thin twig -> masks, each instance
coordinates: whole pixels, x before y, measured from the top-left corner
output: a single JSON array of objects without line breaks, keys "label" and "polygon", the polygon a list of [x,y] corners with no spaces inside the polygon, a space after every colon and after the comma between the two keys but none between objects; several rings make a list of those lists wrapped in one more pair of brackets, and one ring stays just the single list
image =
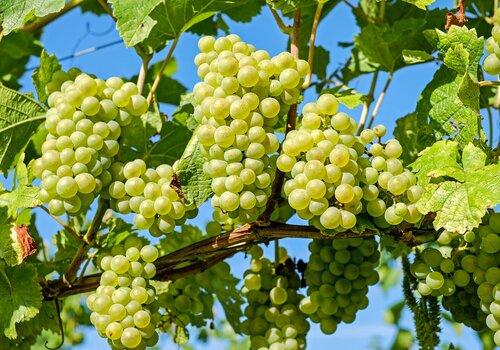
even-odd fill
[{"label": "thin twig", "polygon": [[97,1],[99,4],[107,14],[114,18],[113,12],[111,8],[109,6],[105,0],[97,0]]},{"label": "thin twig", "polygon": [[379,112],[381,106],[385,97],[389,87],[393,79],[393,73],[389,72],[387,79],[383,88],[376,101],[375,106],[370,117],[370,120],[368,124],[368,128],[372,128],[375,119]]},{"label": "thin twig", "polygon": [[492,81],[487,80],[483,81],[479,81],[478,84],[481,87],[498,86],[500,86],[500,81]]},{"label": "thin twig", "polygon": [[55,221],[60,225],[64,228],[63,229],[72,235],[79,240],[82,240],[82,237],[70,226],[58,217],[51,214],[49,210],[44,206],[40,206],[40,208],[44,211]]},{"label": "thin twig", "polygon": [[363,109],[360,118],[358,126],[357,132],[358,136],[364,128],[369,111],[371,105],[373,101],[373,97],[376,86],[377,81],[378,79],[379,71],[378,69],[374,71],[368,94],[366,96],[367,98],[363,105]]},{"label": "thin twig", "polygon": [[158,87],[163,75],[164,71],[172,57],[174,51],[177,45],[180,35],[178,35],[173,40],[165,58],[156,76],[150,91],[148,95],[147,100],[149,104],[152,102],[154,95]]},{"label": "thin twig", "polygon": [[347,0],[343,0],[344,3],[353,10],[357,9],[355,8],[357,7],[352,4]]},{"label": "thin twig", "polygon": [[100,197],[98,207],[95,215],[91,224],[83,238],[83,244],[79,248],[77,252],[73,258],[66,274],[61,277],[63,278],[59,280],[59,283],[63,285],[71,285],[74,281],[78,271],[84,259],[87,252],[88,247],[92,244],[95,237],[100,227],[105,213],[108,207],[108,202]]},{"label": "thin twig", "polygon": [[489,133],[489,142],[488,142],[491,149],[493,146],[493,134],[494,128],[493,117],[492,112],[490,107],[488,106],[486,109],[488,115]]},{"label": "thin twig", "polygon": [[148,68],[149,63],[152,57],[153,56],[149,55],[143,54],[145,55],[140,55],[141,57],[141,65],[139,73],[137,80],[137,86],[140,94],[142,92],[147,74]]},{"label": "thin twig", "polygon": [[305,80],[303,86],[303,90],[310,86],[312,74],[312,69],[314,61],[315,46],[315,42],[317,34],[317,31],[319,24],[324,3],[325,2],[318,2],[313,21],[309,42],[308,58],[308,62],[310,69],[308,74]]},{"label": "thin twig", "polygon": [[268,7],[276,22],[276,23],[281,31],[285,34],[287,35],[291,35],[293,28],[290,26],[285,24],[282,19],[281,17],[275,9],[268,3],[267,2]]},{"label": "thin twig", "polygon": [[37,31],[73,9],[78,6],[86,0],[74,0],[69,2],[58,12],[49,14],[35,21],[25,25],[22,29],[23,31],[32,32]]}]

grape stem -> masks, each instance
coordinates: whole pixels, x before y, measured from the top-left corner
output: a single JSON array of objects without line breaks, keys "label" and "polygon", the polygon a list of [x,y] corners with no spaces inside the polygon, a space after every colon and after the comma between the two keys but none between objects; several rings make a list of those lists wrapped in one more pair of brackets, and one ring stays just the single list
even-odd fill
[{"label": "grape stem", "polygon": [[38,20],[25,25],[22,29],[23,31],[32,32],[36,31],[44,27],[63,15],[82,4],[86,0],[74,0],[66,3],[64,7],[58,12],[52,13],[40,18]]},{"label": "grape stem", "polygon": [[58,217],[51,214],[49,210],[44,206],[40,206],[40,208],[44,211],[55,221],[60,225],[62,226],[65,231],[72,235],[79,240],[82,240],[82,237],[70,226]]},{"label": "grape stem", "polygon": [[374,99],[374,94],[379,74],[379,70],[378,69],[374,71],[371,82],[368,94],[366,95],[366,99],[363,104],[363,108],[358,125],[358,128],[356,134],[359,135],[364,128],[366,122],[370,107]]},{"label": "grape stem", "polygon": [[285,34],[287,35],[291,35],[293,31],[293,28],[290,26],[285,24],[280,16],[277,11],[273,8],[271,4],[267,3],[267,5],[276,22],[276,23],[281,31]]},{"label": "grape stem", "polygon": [[83,242],[82,244],[73,258],[68,269],[67,273],[63,275],[60,279],[56,280],[57,284],[61,286],[68,285],[72,285],[76,278],[79,269],[82,263],[85,259],[86,254],[88,249],[92,244],[95,237],[102,223],[104,215],[109,205],[107,201],[101,198],[100,197],[97,210],[92,222],[83,238]]},{"label": "grape stem", "polygon": [[389,72],[387,79],[381,92],[378,97],[373,110],[371,114],[369,123],[368,124],[368,128],[372,128],[375,119],[379,112],[381,106],[387,93],[389,87],[393,79],[393,73]]},{"label": "grape stem", "polygon": [[[325,235],[315,228],[310,226],[292,225],[271,221],[265,227],[256,223],[244,225],[229,232],[209,237],[161,257],[155,262],[157,273],[155,280],[173,280],[205,270],[214,265],[239,252],[244,251],[249,247],[256,244],[267,243],[284,238],[340,239],[351,238],[365,238],[374,236],[380,232],[368,229],[361,233],[348,230],[344,232],[340,232],[333,236]],[[100,274],[94,274],[83,277],[74,283],[61,283],[61,280],[44,281],[43,290],[44,297],[48,300],[91,291],[99,285]],[[425,239],[420,238],[423,228],[419,229],[419,236],[414,236],[414,229],[407,225],[401,225],[383,233],[388,235],[398,242],[402,242],[410,246],[415,246],[433,240],[435,236],[424,235]],[[427,232],[434,232],[431,226]]]},{"label": "grape stem", "polygon": [[141,58],[141,65],[139,73],[136,84],[140,94],[142,93],[144,86],[144,85],[148,70],[148,66],[150,61],[152,57],[151,55],[144,54],[140,52],[139,51],[139,55]]},{"label": "grape stem", "polygon": [[481,87],[500,86],[500,81],[492,81],[487,80],[483,81],[479,81],[478,84]]},{"label": "grape stem", "polygon": [[[272,191],[267,203],[265,209],[256,222],[265,226],[268,223],[272,213],[277,205],[284,179],[284,173],[283,173],[277,169],[275,178],[272,185]],[[291,36],[290,51],[293,56],[297,58],[299,57],[299,49],[300,25],[300,8],[294,11],[293,32]],[[294,129],[295,127],[297,115],[297,104],[291,105],[287,115],[287,119],[285,132],[285,136],[289,131]],[[279,154],[281,151],[281,143],[278,152]]]},{"label": "grape stem", "polygon": [[115,19],[113,15],[113,13],[111,9],[105,0],[96,0],[106,13]]},{"label": "grape stem", "polygon": [[156,76],[150,91],[149,92],[147,99],[148,104],[151,104],[152,101],[156,91],[163,76],[163,74],[166,68],[172,57],[174,51],[177,45],[180,35],[177,35],[173,40],[165,58]]},{"label": "grape stem", "polygon": [[310,69],[302,87],[304,89],[308,88],[311,82],[312,74],[312,69],[314,61],[315,46],[315,42],[317,34],[317,31],[319,24],[324,3],[325,2],[318,2],[313,21],[309,42],[308,58],[308,62]]}]

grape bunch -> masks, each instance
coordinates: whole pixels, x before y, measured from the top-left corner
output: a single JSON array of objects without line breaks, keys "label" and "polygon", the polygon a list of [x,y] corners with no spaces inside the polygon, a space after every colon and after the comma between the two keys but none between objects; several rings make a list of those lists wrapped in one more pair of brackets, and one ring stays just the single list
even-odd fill
[{"label": "grape bunch", "polygon": [[148,229],[154,237],[158,237],[165,233],[171,233],[177,224],[183,223],[187,212],[195,210],[194,204],[186,204],[175,186],[175,175],[173,169],[170,165],[162,164],[155,168],[147,168],[146,164],[141,158],[124,164],[116,162],[113,166],[113,181],[109,186],[108,193],[113,200],[112,206],[115,210],[123,214],[134,212],[134,224],[139,229]]},{"label": "grape bunch", "polygon": [[154,277],[156,270],[154,263],[158,256],[158,250],[152,245],[143,245],[141,240],[135,237],[130,237],[121,245],[114,246],[112,251],[115,255],[103,256],[99,264],[103,271],[99,286],[94,293],[88,296],[87,305],[92,312],[90,319],[100,336],[108,338],[108,342],[113,349],[144,349],[157,343],[158,335],[155,329],[159,320],[158,307],[155,291],[149,284],[149,280]]},{"label": "grape bunch", "polygon": [[49,107],[44,125],[48,134],[41,148],[42,156],[34,161],[33,168],[35,176],[41,180],[40,198],[42,202],[47,203],[49,211],[56,216],[66,213],[74,215],[86,209],[99,194],[112,180],[110,169],[119,150],[119,138],[123,127],[129,124],[134,116],[139,116],[147,111],[148,105],[145,98],[138,93],[138,88],[134,83],[124,82],[120,78],[114,77],[104,80],[94,78],[71,68],[69,72],[57,71],[45,90],[50,93],[48,100]]},{"label": "grape bunch", "polygon": [[493,27],[491,31],[491,37],[488,38],[485,43],[485,47],[488,54],[486,58],[483,63],[484,70],[489,74],[496,75],[500,74],[500,10],[497,10],[495,15],[493,18],[495,22]]},{"label": "grape bunch", "polygon": [[399,142],[393,138],[384,145],[379,140],[385,133],[385,127],[379,125],[372,129],[364,129],[359,136],[355,136],[356,122],[346,114],[338,111],[338,102],[332,94],[322,94],[315,103],[309,103],[304,106],[300,129],[290,131],[287,135],[282,147],[282,153],[277,160],[277,167],[281,171],[289,174],[291,178],[284,183],[283,191],[289,204],[301,218],[307,220],[320,230],[344,231],[355,226],[357,222],[356,215],[365,211],[373,218],[375,223],[382,227],[399,224],[404,220],[411,223],[416,223],[422,218],[414,203],[422,196],[423,189],[416,184],[416,177],[408,170],[404,168],[402,162],[398,159],[402,153],[402,148]]},{"label": "grape bunch", "polygon": [[438,248],[427,247],[422,252],[418,253],[410,268],[411,273],[418,280],[417,289],[420,295],[443,296],[442,306],[450,311],[456,321],[461,322],[479,331],[487,327],[495,333],[495,343],[500,346],[500,270],[498,266],[500,262],[500,213],[494,213],[486,216],[484,224],[472,231],[467,232],[463,235],[443,231],[438,238]]},{"label": "grape bunch", "polygon": [[213,190],[212,205],[219,213],[215,215],[216,222],[234,218],[242,223],[254,221],[266,206],[275,172],[274,160],[272,156],[279,149],[279,142],[274,132],[274,128],[282,116],[287,113],[291,105],[297,103],[300,97],[300,88],[309,70],[308,62],[294,58],[290,53],[285,52],[271,58],[267,51],[259,50],[241,40],[237,35],[232,34],[218,39],[207,36],[200,39],[198,45],[201,52],[195,58],[195,63],[198,67],[198,75],[203,81],[196,84],[193,90],[195,108],[194,113],[195,119],[200,125],[197,130],[197,136],[207,161],[204,165],[203,171],[212,179],[211,185]]},{"label": "grape bunch", "polygon": [[367,297],[368,287],[377,283],[379,279],[378,272],[374,269],[378,266],[380,255],[377,243],[374,238],[363,239],[359,238],[350,238],[352,239],[314,240],[309,244],[310,256],[305,275],[308,288],[306,297],[300,303],[300,310],[309,316],[312,321],[319,324],[321,331],[325,334],[331,334],[335,332],[340,322],[351,323],[355,320],[357,311],[366,308],[369,302]]},{"label": "grape bunch", "polygon": [[306,335],[310,327],[305,315],[299,310],[298,305],[303,296],[298,291],[301,285],[299,277],[295,271],[293,262],[287,255],[285,249],[280,249],[280,255],[279,264],[275,266],[272,262],[263,256],[262,248],[254,245],[250,250],[251,260],[250,267],[245,273],[242,292],[249,302],[243,313],[247,318],[241,325],[242,332],[250,336],[251,349],[260,350],[290,350],[305,349],[306,343]]}]

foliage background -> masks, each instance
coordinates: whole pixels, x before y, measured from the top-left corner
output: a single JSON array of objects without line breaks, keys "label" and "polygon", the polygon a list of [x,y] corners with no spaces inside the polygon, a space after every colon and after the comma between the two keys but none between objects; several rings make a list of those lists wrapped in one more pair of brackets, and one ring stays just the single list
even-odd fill
[{"label": "foliage background", "polygon": [[[399,328],[413,330],[413,324],[409,311],[404,311],[398,326],[385,322],[384,315],[387,309],[402,299],[397,269],[393,269],[386,281],[388,287],[395,287],[385,291],[383,283],[370,289],[370,307],[359,312],[355,324],[342,324],[333,336],[324,336],[314,324],[308,336],[310,349],[325,349],[332,346],[339,349],[389,349]],[[76,9],[47,26],[40,39],[44,49],[60,58],[86,48],[119,41],[120,37],[115,29],[115,24],[109,16],[100,16],[87,12],[82,14],[80,9]],[[432,62],[407,67],[397,72],[376,121],[386,125],[391,133],[397,119],[413,111],[421,91],[432,78],[436,64]],[[118,76],[129,78],[137,74],[140,61],[133,49],[127,49],[120,43],[93,53],[61,62],[65,69],[74,66],[101,77]],[[326,72],[331,72],[343,64],[350,54],[350,49],[337,46],[337,42],[352,42],[359,29],[350,8],[344,3],[340,3],[320,25],[316,43],[330,50],[330,61]],[[238,34],[246,41],[273,54],[286,49],[287,39],[278,29],[267,8],[263,7],[260,14],[249,23],[240,23],[223,16],[229,27],[230,32]],[[199,36],[186,32],[181,38],[175,53],[177,64],[169,67],[172,77],[189,90],[198,80],[193,60],[198,50],[196,43]],[[451,341],[465,349],[481,349],[476,333],[467,328],[454,327],[444,321],[444,331],[440,338],[445,345]],[[37,225],[43,238],[49,243],[55,229],[53,221],[38,209]],[[105,348],[106,342],[98,337],[93,329],[84,329],[85,341],[74,349]],[[289,249],[290,254],[299,258],[306,258],[305,240],[283,240],[283,245]],[[365,75],[351,83],[351,87],[365,94],[369,88],[371,76]],[[235,276],[241,275],[246,265],[243,254],[230,259]],[[216,340],[207,344],[193,339],[191,346],[197,349],[220,349],[222,340]],[[191,222],[202,227],[209,219],[210,208],[207,204],[200,209],[200,215]],[[20,81],[22,86],[21,91],[34,93],[31,77],[31,71],[27,71]],[[438,0],[430,8],[452,8],[455,4],[450,0]],[[172,349],[177,347],[165,335],[160,344],[161,349]],[[174,105],[162,104],[162,111],[169,115],[176,109]],[[305,96],[305,103],[316,97],[315,89],[310,89]],[[382,72],[375,94],[377,96],[387,75]],[[361,106],[348,112],[357,119],[361,112]],[[38,63],[36,58],[31,58],[26,67],[36,67]],[[494,143],[498,143],[500,136],[498,118]],[[3,182],[6,188],[10,188],[12,179],[8,176]],[[154,57],[161,59],[165,53],[160,53]]]}]

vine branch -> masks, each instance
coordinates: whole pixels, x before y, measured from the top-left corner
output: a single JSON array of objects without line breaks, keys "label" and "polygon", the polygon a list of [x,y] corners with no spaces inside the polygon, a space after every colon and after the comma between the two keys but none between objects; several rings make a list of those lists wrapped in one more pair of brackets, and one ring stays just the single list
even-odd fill
[{"label": "vine branch", "polygon": [[58,217],[51,214],[49,210],[44,206],[40,206],[40,208],[44,211],[55,221],[60,225],[61,225],[63,229],[72,235],[79,240],[82,240],[82,237],[70,226]]},{"label": "vine branch", "polygon": [[478,84],[481,87],[500,86],[500,81],[492,81],[487,80],[483,81],[479,81]]},{"label": "vine branch", "polygon": [[310,69],[308,75],[307,75],[303,85],[303,90],[310,86],[312,74],[312,69],[314,61],[315,46],[315,42],[317,34],[317,31],[319,24],[324,3],[325,2],[318,2],[313,21],[309,42],[308,57],[308,62]]},{"label": "vine branch", "polygon": [[375,106],[370,117],[369,123],[368,124],[368,128],[372,128],[375,119],[379,112],[381,106],[387,93],[389,87],[393,79],[393,72],[389,72],[387,79],[380,94],[379,95],[375,104]]},{"label": "vine branch", "polygon": [[[365,238],[377,235],[377,231],[367,229],[362,233],[350,231],[340,232],[333,236],[324,235],[314,227],[270,222],[266,227],[258,224],[247,224],[232,231],[209,237],[161,257],[155,262],[157,273],[155,280],[174,280],[195,273],[200,272],[237,253],[245,250],[250,246],[261,243],[267,244],[272,241],[284,238],[340,239],[351,238]],[[72,284],[62,283],[58,280],[45,282],[43,291],[45,299],[52,299],[92,291],[99,285],[100,274],[93,274],[85,277]],[[403,242],[410,246],[419,245],[429,238],[422,239],[414,235],[411,227],[399,226],[386,233],[399,242]]]},{"label": "vine branch", "polygon": [[281,31],[285,34],[287,35],[291,35],[293,31],[293,28],[290,26],[285,24],[282,19],[281,17],[275,9],[268,3],[267,4],[267,5],[276,22],[276,23]]},{"label": "vine branch", "polygon": [[142,93],[144,86],[144,85],[148,70],[148,66],[152,56],[150,55],[144,54],[140,54],[141,60],[141,65],[137,80],[137,86],[140,94]]},{"label": "vine branch", "polygon": [[172,57],[174,51],[177,45],[180,35],[178,35],[173,40],[165,58],[156,76],[150,91],[147,98],[147,101],[150,105],[152,101],[156,91],[162,78],[164,72],[166,68]]}]

